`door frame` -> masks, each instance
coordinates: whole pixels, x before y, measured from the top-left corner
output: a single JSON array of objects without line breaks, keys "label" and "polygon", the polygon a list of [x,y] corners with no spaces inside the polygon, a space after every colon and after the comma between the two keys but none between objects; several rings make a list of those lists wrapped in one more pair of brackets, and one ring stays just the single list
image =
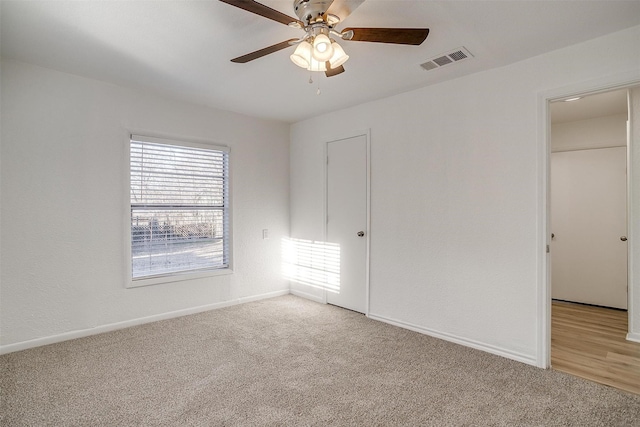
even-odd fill
[{"label": "door frame", "polygon": [[[575,96],[583,96],[640,85],[640,77],[636,71],[607,76],[602,78],[545,91],[538,94],[538,172],[537,228],[538,230],[537,257],[538,284],[537,299],[537,366],[547,369],[551,366],[551,272],[550,255],[546,247],[551,244],[550,231],[550,161],[551,149],[550,132],[551,128],[549,102]],[[627,228],[628,246],[627,251],[628,263],[627,272],[629,329],[631,328],[635,313],[640,307],[634,307],[634,291],[640,292],[640,289],[634,290],[633,262],[632,255],[636,234],[630,219],[637,213],[633,211],[632,195],[633,184],[631,180],[632,174],[632,160],[631,152],[633,141],[628,138],[627,151]],[[631,335],[629,331],[627,338]]]},{"label": "door frame", "polygon": [[[333,138],[329,138],[323,145],[324,171],[323,224],[323,231],[324,241],[327,241],[328,233],[327,225],[328,211],[328,144],[356,137],[364,136],[366,141],[366,231],[365,236],[366,240],[365,245],[366,249],[365,254],[365,314],[369,318],[370,306],[370,253],[371,231],[371,156],[370,129],[348,133]],[[323,303],[327,304],[328,300],[327,295],[328,291],[324,288],[322,297]]]}]

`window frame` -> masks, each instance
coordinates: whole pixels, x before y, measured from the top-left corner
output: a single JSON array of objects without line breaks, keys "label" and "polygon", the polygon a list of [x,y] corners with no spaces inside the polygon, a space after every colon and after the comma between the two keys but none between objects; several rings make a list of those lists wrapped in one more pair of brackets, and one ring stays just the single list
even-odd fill
[{"label": "window frame", "polygon": [[[125,288],[134,288],[166,283],[178,282],[232,274],[233,270],[233,233],[231,159],[231,152],[230,147],[208,142],[196,142],[188,140],[149,136],[131,132],[127,134],[125,149],[125,207],[124,211],[125,217],[124,225],[125,233]],[[160,275],[137,278],[133,279],[132,263],[131,196],[131,140],[141,142],[145,142],[210,150],[222,151],[227,153],[227,187],[226,212],[228,236],[227,241],[227,255],[228,263],[227,267],[175,272]]]}]

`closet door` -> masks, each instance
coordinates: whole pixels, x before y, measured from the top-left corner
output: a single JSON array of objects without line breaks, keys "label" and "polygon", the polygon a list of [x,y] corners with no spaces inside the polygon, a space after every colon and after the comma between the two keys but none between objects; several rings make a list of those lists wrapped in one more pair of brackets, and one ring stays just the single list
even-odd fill
[{"label": "closet door", "polygon": [[552,278],[552,298],[557,299],[623,309],[627,309],[627,252],[626,229],[627,225],[626,162],[626,147],[595,149],[551,153],[551,229],[553,236],[551,242]]},{"label": "closet door", "polygon": [[342,307],[366,314],[367,301],[366,280],[368,231],[367,226],[367,137],[362,135],[328,143],[327,154],[327,241],[340,247],[340,284],[337,290],[327,291],[327,302]]}]

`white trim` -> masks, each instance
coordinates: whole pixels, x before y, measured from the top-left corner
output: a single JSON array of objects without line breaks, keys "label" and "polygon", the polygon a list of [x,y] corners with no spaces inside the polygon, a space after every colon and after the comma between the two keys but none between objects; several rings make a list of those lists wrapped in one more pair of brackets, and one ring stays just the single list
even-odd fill
[{"label": "white trim", "polygon": [[[639,135],[634,135],[632,127],[633,117],[631,117],[632,110],[631,103],[630,91],[627,89],[627,110],[628,114],[627,121],[627,227],[628,279],[628,303],[627,307],[628,323],[628,329],[627,340],[631,341],[640,342],[640,331],[634,330],[635,322],[634,315],[640,307],[634,307],[635,295],[634,280],[635,276],[634,270],[633,255],[635,250],[636,232],[633,219],[640,213],[634,211],[633,195],[635,192],[635,184],[633,180],[633,167],[634,155],[640,156],[640,145],[633,146],[633,140],[640,144]],[[640,111],[636,112],[636,118],[640,116]],[[636,291],[640,292],[640,288]]]},{"label": "white trim", "polygon": [[227,270],[234,273],[234,235],[234,208],[233,210],[234,203],[233,180],[235,156],[230,150],[228,153],[228,176],[227,191],[228,207],[227,211],[228,219],[227,227],[228,233],[228,240],[227,244],[228,250],[228,265]]},{"label": "white trim", "polygon": [[290,290],[288,288],[282,290],[269,292],[267,293],[250,296],[242,297],[237,298],[237,304],[243,304],[262,300],[266,299],[273,298],[290,294]]},{"label": "white trim", "polygon": [[370,259],[371,237],[371,138],[370,129],[367,129],[366,134],[366,154],[367,158],[366,167],[366,245],[365,276],[366,286],[365,294],[366,302],[365,316],[369,316],[370,310]]},{"label": "white trim", "polygon": [[[619,89],[640,84],[640,75],[634,71],[606,76],[601,78],[540,92],[538,96],[538,175],[537,226],[538,230],[537,247],[537,342],[536,349],[537,358],[536,365],[543,368],[549,368],[551,357],[551,298],[550,255],[546,253],[546,245],[550,244],[549,232],[550,220],[549,201],[550,193],[549,186],[550,144],[549,101],[575,96],[598,93]],[[633,284],[631,257],[629,258],[628,271],[629,294],[628,303],[628,311],[630,320],[634,311],[631,289]],[[629,241],[632,240],[632,230],[629,229]],[[631,199],[628,197],[628,204],[631,205]]]},{"label": "white trim", "polygon": [[124,187],[122,192],[123,196],[123,206],[122,211],[123,215],[122,232],[124,236],[123,241],[124,267],[124,272],[123,283],[125,288],[129,288],[132,281],[132,276],[131,227],[131,216],[130,212],[131,204],[131,155],[130,144],[132,132],[126,132],[126,136],[123,136],[124,144],[124,162],[123,166],[124,174]]},{"label": "white trim", "polygon": [[144,324],[213,310],[250,302],[281,296],[289,294],[289,289],[283,290],[247,297],[243,297],[226,301],[210,304],[179,310],[123,321],[99,326],[92,328],[68,332],[51,336],[34,339],[6,345],[0,346],[0,354],[4,354],[61,342],[73,339],[81,338]]},{"label": "white trim", "polygon": [[180,140],[147,136],[131,133],[130,135],[130,141],[144,142],[158,144],[178,146],[184,146],[192,148],[198,148],[208,150],[215,150],[229,153],[230,151],[229,147],[227,146],[210,143],[204,143],[194,142],[187,140]]},{"label": "white trim", "polygon": [[[339,137],[331,138],[325,141],[323,145],[324,155],[324,199],[323,232],[324,240],[327,241],[328,188],[328,144],[339,141],[357,137],[364,136],[366,141],[366,230],[365,234],[366,238],[365,265],[365,315],[369,317],[370,305],[370,271],[371,217],[371,153],[370,130],[368,127],[366,130],[358,131]],[[323,303],[327,303],[327,290],[323,291]]]},{"label": "white trim", "polygon": [[319,303],[324,304],[326,304],[326,292],[327,291],[323,292],[324,298],[319,296],[313,295],[309,293],[296,289],[290,289],[290,294],[303,298]]},{"label": "white trim", "polygon": [[541,94],[538,98],[539,109],[538,120],[541,124],[541,130],[538,136],[542,142],[538,144],[538,155],[537,166],[539,179],[537,188],[539,212],[537,216],[537,228],[538,232],[537,243],[537,301],[537,323],[536,327],[537,337],[536,356],[537,360],[536,366],[546,369],[550,367],[550,323],[551,319],[550,288],[550,254],[546,252],[546,247],[551,244],[548,235],[550,217],[548,196],[550,192],[549,187],[549,163],[550,149],[547,145],[550,134],[548,107],[548,100]]},{"label": "white trim", "polygon": [[426,335],[483,351],[537,367],[537,362],[535,357],[522,353],[512,351],[455,335],[419,326],[409,323],[373,314],[369,314],[369,318]]},{"label": "white trim", "polygon": [[129,276],[127,288],[132,288],[149,286],[166,283],[180,282],[217,276],[233,274],[233,270],[230,268],[223,268],[219,269],[215,269],[196,271],[177,272],[159,276],[146,277],[132,280]]}]

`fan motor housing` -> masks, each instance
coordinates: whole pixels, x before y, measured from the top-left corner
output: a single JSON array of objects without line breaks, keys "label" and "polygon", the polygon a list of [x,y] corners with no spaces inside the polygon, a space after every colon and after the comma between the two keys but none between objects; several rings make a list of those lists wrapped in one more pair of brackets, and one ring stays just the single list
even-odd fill
[{"label": "fan motor housing", "polygon": [[294,0],[294,9],[296,14],[300,20],[307,25],[310,23],[316,22],[317,19],[322,20],[325,13],[333,1],[327,0]]}]

